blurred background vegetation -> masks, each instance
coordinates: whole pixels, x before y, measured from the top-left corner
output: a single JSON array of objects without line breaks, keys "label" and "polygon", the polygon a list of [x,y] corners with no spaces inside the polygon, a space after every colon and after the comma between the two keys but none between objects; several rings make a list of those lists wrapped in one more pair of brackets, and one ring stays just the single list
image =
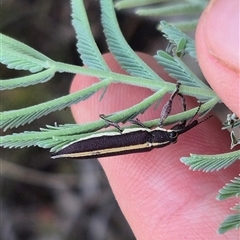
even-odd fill
[{"label": "blurred background vegetation", "polygon": [[[72,160],[51,160],[48,149],[32,148],[21,149],[1,149],[1,222],[0,231],[2,240],[51,240],[56,239],[111,240],[130,240],[135,239],[113,195],[106,177],[97,160],[80,161]],[[10,0],[1,2],[1,32],[30,46],[57,61],[78,65],[82,64],[77,53],[75,35],[71,22],[70,1],[62,0],[57,1],[51,0]],[[63,73],[57,75],[49,82],[25,88],[20,88],[1,92],[1,111],[12,110],[22,108],[43,102],[68,94],[72,75]],[[134,15],[132,11],[117,12],[120,26],[127,41],[135,51],[142,51],[153,55],[157,49],[164,48],[160,34],[156,29],[157,21],[140,18]],[[17,132],[38,130],[48,124],[53,126],[55,122],[61,124],[74,122],[69,109],[53,113],[34,122],[29,125],[15,129],[11,129],[1,134],[10,134]],[[88,0],[85,4],[94,37],[101,52],[108,52],[100,21],[100,11],[98,1]],[[1,65],[1,79],[7,79],[26,75],[29,72],[10,70]]]}]

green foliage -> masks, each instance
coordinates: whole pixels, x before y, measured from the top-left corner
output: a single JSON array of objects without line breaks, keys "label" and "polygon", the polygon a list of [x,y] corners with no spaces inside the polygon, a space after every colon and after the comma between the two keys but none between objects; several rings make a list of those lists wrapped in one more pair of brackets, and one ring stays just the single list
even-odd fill
[{"label": "green foliage", "polygon": [[108,45],[109,50],[113,53],[115,57],[122,67],[127,72],[133,76],[145,77],[143,78],[149,79],[153,81],[157,81],[159,82],[164,80],[152,70],[131,48],[125,40],[118,25],[114,10],[109,1],[103,1],[101,3],[101,13],[102,23],[104,31]]},{"label": "green foliage", "polygon": [[169,40],[169,42],[175,44],[177,47],[178,48],[180,44],[181,46],[184,39],[184,53],[189,55],[196,60],[197,59],[196,55],[195,46],[195,41],[172,25],[164,21],[161,21],[159,28],[163,33],[165,38]]},{"label": "green foliage", "polygon": [[231,180],[231,183],[227,183],[220,191],[219,189],[219,194],[217,195],[217,199],[220,200],[224,200],[230,197],[237,196],[235,197],[239,197],[240,195],[240,186],[239,188],[240,182],[240,177],[235,177],[234,180]]},{"label": "green foliage", "polygon": [[[235,162],[235,161],[240,160],[240,150],[236,150],[228,153],[213,155],[204,155],[190,154],[190,157],[182,157],[181,160],[184,164],[188,165],[191,170],[198,170],[208,172],[217,171],[226,168]],[[234,180],[231,180],[231,183],[227,183],[223,188],[219,190],[219,193],[216,198],[219,200],[224,200],[233,197],[239,199],[240,193],[240,177],[235,177]],[[237,211],[239,213],[228,216],[221,224],[219,230],[218,228],[218,233],[222,234],[232,229],[236,229],[240,228],[240,209],[239,204],[230,209]],[[239,121],[238,117],[234,114],[228,114],[224,125],[223,129],[231,128],[235,129],[239,129]],[[235,146],[240,144],[240,139],[236,137],[233,131],[231,133],[232,144],[231,142],[231,148],[235,147]]]},{"label": "green foliage", "polygon": [[[172,78],[176,79],[183,84],[188,86],[197,87],[201,87],[201,88],[206,90],[210,90],[210,88],[203,82],[188,68],[186,66],[182,60],[178,57],[176,56],[172,56],[165,52],[161,50],[160,49],[155,57],[155,58],[158,62],[158,63],[164,67],[165,71],[167,71]],[[200,95],[198,100],[205,101],[210,100],[208,99],[202,99]]]},{"label": "green foliage", "polygon": [[[231,197],[237,197],[237,199],[239,199],[240,193],[240,177],[235,177],[231,182],[226,184],[223,188],[219,190],[219,194],[217,195],[217,199],[219,200],[223,200],[227,199]],[[230,230],[235,228],[236,229],[240,228],[240,204],[238,203],[233,207],[232,206],[231,210],[238,212],[229,216],[222,222],[219,229],[218,230],[219,233],[222,234]]]},{"label": "green foliage", "polygon": [[50,63],[48,62],[52,61],[49,58],[35,50],[22,43],[19,42],[9,37],[0,34],[1,54],[1,63],[6,65],[8,68],[18,70],[27,70],[31,72],[32,73],[38,72],[45,68],[49,68]]},{"label": "green foliage", "polygon": [[221,235],[222,234],[230,230],[236,228],[234,229],[239,229],[240,227],[240,213],[238,208],[238,214],[231,215],[226,218],[220,226],[220,227],[218,231]]},{"label": "green foliage", "polygon": [[82,60],[84,64],[90,68],[94,68],[108,71],[109,69],[102,56],[98,48],[91,31],[86,12],[84,6],[83,1],[71,1],[72,6],[72,23],[74,27],[76,33],[77,41],[77,49]]},{"label": "green foliage", "polygon": [[204,155],[190,154],[190,157],[185,157],[181,158],[181,161],[187,165],[189,165],[191,170],[199,170],[207,172],[217,171],[223,169],[227,168],[229,165],[233,164],[236,160],[240,159],[240,151],[234,151],[228,153],[212,155]]},{"label": "green foliage", "polygon": [[[100,90],[105,90],[111,84],[117,82],[147,88],[153,91],[152,95],[130,108],[111,114],[107,119],[117,122],[124,122],[135,117],[160,100],[166,94],[175,90],[175,84],[167,82],[155,73],[131,48],[125,40],[119,27],[115,14],[112,0],[101,0],[101,17],[103,29],[109,49],[121,66],[130,75],[119,74],[111,71],[104,60],[94,40],[82,0],[72,0],[72,23],[76,33],[78,51],[81,59],[88,68],[68,64],[55,61],[28,46],[2,34],[0,36],[0,49],[1,63],[11,69],[28,71],[30,75],[0,81],[0,90],[6,90],[33,85],[51,80],[56,73],[67,73],[78,74],[96,77],[101,81],[77,92],[42,103],[17,110],[4,111],[0,113],[0,127],[5,130],[27,124],[52,112],[63,109],[88,98]],[[183,95],[196,97],[202,104],[198,114],[203,114],[211,110],[220,100],[213,90],[193,73],[182,60],[182,55],[188,55],[197,61],[194,40],[167,22],[161,21],[159,28],[172,45],[171,52],[159,50],[154,57],[170,76],[182,83],[180,91]],[[107,126],[106,122],[100,119],[97,121],[81,125],[74,124],[56,125],[52,126],[48,125],[38,131],[29,131],[1,136],[0,141],[0,146],[7,148],[20,148],[34,146],[52,149],[49,151],[57,151],[67,144],[91,134]],[[187,156],[180,159],[193,170],[216,171],[227,167],[240,158],[240,150],[211,156],[191,154],[189,158]],[[207,1],[194,1],[196,3],[172,5],[154,10],[160,15],[179,14],[200,11],[205,7]],[[240,178],[236,178],[232,183],[225,186],[218,195],[218,200],[239,195]],[[191,118],[196,113],[197,107],[187,111],[169,116],[164,123],[166,125]],[[230,229],[239,227],[239,214],[226,218],[218,232],[223,233]],[[156,0],[148,1],[120,1],[115,5],[118,9],[141,6],[152,3],[161,2]],[[224,128],[239,128],[240,121],[237,117],[230,115],[224,124]],[[144,123],[147,127],[155,127],[160,119],[155,119]],[[240,143],[239,138],[232,132],[232,148]],[[136,13],[143,15],[150,11],[153,15],[153,9],[147,10],[143,8]],[[187,22],[178,24],[183,28],[188,28],[192,23]]]},{"label": "green foliage", "polygon": [[[53,68],[49,68],[45,70],[41,71],[37,73],[32,74],[28,76],[5,80],[0,80],[0,90],[8,90],[20,87],[26,87],[31,85],[35,85],[35,84],[47,82],[49,80],[54,77],[55,71],[54,66]],[[3,39],[6,36],[2,36]]]},{"label": "green foliage", "polygon": [[[119,0],[115,5],[116,9],[136,8],[136,13],[140,16],[157,17],[161,18],[170,16],[173,17],[178,17],[176,21],[172,21],[171,24],[176,27],[180,30],[185,31],[190,31],[195,29],[197,25],[198,20],[197,16],[199,16],[205,8],[209,0],[205,0],[183,1],[179,2],[168,0]],[[186,16],[193,17],[186,20]],[[152,6],[151,8],[151,4],[155,4]],[[182,20],[179,20],[179,16],[180,18]]]}]

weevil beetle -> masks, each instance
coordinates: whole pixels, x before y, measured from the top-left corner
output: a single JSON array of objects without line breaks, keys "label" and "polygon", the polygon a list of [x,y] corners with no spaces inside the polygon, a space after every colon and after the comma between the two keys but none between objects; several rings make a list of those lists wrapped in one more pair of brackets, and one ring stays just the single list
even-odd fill
[{"label": "weevil beetle", "polygon": [[166,129],[162,128],[163,123],[171,111],[173,100],[177,94],[180,96],[182,100],[183,110],[186,111],[186,104],[183,95],[179,93],[180,83],[178,83],[175,90],[168,101],[163,108],[158,126],[156,128],[152,129],[145,127],[138,119],[134,120],[130,120],[130,122],[139,126],[135,128],[130,128],[122,130],[118,124],[107,119],[104,115],[100,115],[101,118],[112,126],[118,129],[118,131],[112,131],[94,134],[73,142],[65,146],[60,150],[52,155],[52,158],[74,158],[83,159],[96,158],[119,155],[142,152],[150,151],[155,148],[161,148],[176,142],[179,135],[180,135],[188,131],[202,122],[206,120],[206,118],[200,122],[192,119],[197,115],[201,105],[199,107],[197,111],[188,124],[186,120],[183,121],[174,126],[170,129]]}]

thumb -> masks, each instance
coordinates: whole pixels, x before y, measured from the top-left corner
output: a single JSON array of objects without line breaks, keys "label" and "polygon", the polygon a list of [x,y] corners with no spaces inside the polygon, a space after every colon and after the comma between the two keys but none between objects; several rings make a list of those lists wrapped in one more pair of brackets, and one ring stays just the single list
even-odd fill
[{"label": "thumb", "polygon": [[226,105],[240,117],[240,97],[239,60],[239,1],[237,0],[228,1],[222,0],[215,0],[210,2],[210,3],[200,18],[196,34],[196,47],[199,63],[202,71],[205,77],[211,86]]}]

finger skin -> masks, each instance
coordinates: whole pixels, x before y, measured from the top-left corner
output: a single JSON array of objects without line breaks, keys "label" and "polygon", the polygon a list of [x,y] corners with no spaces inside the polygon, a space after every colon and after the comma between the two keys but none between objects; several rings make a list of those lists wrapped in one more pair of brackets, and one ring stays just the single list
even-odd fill
[{"label": "finger skin", "polygon": [[[187,156],[191,153],[206,154],[228,152],[230,143],[229,134],[225,131],[220,131],[221,125],[217,119],[213,118],[180,136],[178,142],[165,148],[156,149],[151,152],[104,158],[99,160],[106,174],[117,201],[138,240],[167,239],[237,239],[237,231],[232,231],[222,236],[216,233],[219,224],[229,212],[229,207],[234,205],[235,201],[226,201],[218,202],[215,198],[218,191],[227,182],[237,176],[238,172],[236,165],[222,171],[211,173],[194,172],[179,161],[180,157]],[[113,84],[108,89],[102,101],[99,103],[100,91],[85,101],[75,105],[72,108],[73,115],[77,123],[82,123],[99,119],[101,113],[107,114],[127,108],[139,102],[152,93],[150,90],[121,84]],[[71,86],[71,92],[78,91],[98,81],[93,78],[76,75]],[[138,118],[143,121],[158,118],[160,113],[159,109],[151,108]],[[123,72],[110,54],[105,54],[105,59],[112,71]],[[144,54],[139,55],[156,71],[160,69],[153,58]],[[180,100],[174,100],[173,111],[182,111]],[[186,99],[189,108],[194,106],[193,100]]]},{"label": "finger skin", "polygon": [[239,54],[239,0],[228,1],[222,0],[217,1],[212,1],[202,15],[198,24],[196,35],[196,47],[199,64],[204,75],[208,82],[221,99],[227,106],[229,108],[239,116],[240,116],[240,97]]}]

